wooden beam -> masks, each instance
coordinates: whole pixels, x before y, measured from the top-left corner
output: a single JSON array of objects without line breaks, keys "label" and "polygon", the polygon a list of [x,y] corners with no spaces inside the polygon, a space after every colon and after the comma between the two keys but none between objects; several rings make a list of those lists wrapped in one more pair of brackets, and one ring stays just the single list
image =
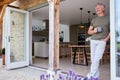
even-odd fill
[{"label": "wooden beam", "polygon": [[19,6],[21,9],[27,9],[31,7],[33,7],[37,5],[41,5],[42,4],[47,3],[47,0],[18,0]]},{"label": "wooden beam", "polygon": [[5,3],[4,2],[0,2],[0,6],[4,5]]},{"label": "wooden beam", "polygon": [[58,69],[59,67],[59,6],[60,0],[54,0],[54,53],[55,51],[54,56],[54,69]]},{"label": "wooden beam", "polygon": [[2,11],[2,7],[4,6],[0,6],[0,13]]},{"label": "wooden beam", "polygon": [[4,0],[4,3],[10,3],[14,1],[17,1],[15,0]]},{"label": "wooden beam", "polygon": [[[0,20],[1,20],[2,20],[5,12],[5,8],[7,7],[7,4],[5,4],[2,9],[0,13]],[[3,22],[1,21],[0,22]]]},{"label": "wooden beam", "polygon": [[2,7],[2,9],[0,13],[0,21],[1,25],[3,21],[3,15],[4,17],[5,10],[7,6],[7,4],[4,4]]},{"label": "wooden beam", "polygon": [[5,0],[0,0],[0,2],[3,2]]},{"label": "wooden beam", "polygon": [[17,1],[15,0],[5,0],[0,2],[0,6],[2,6],[6,4],[12,3],[13,1]]},{"label": "wooden beam", "polygon": [[7,6],[7,4],[5,4],[2,8],[1,12],[0,13],[0,52],[2,49],[2,38],[3,26],[3,18],[5,11],[5,10]]},{"label": "wooden beam", "polygon": [[48,0],[49,6],[49,69],[50,69],[54,70],[59,69],[59,6],[60,0]]}]

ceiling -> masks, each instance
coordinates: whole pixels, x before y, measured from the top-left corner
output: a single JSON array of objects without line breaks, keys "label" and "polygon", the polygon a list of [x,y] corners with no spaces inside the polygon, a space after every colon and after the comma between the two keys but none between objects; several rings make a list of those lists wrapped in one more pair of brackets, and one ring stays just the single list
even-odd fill
[{"label": "ceiling", "polygon": [[[90,13],[90,18],[91,20],[94,16],[93,13],[95,13],[95,5],[99,2],[101,2],[105,4],[105,14],[108,15],[109,15],[109,0],[65,0],[61,2],[60,5],[60,23],[62,24],[66,24],[71,25],[80,24],[81,22],[81,13],[80,8],[83,8],[82,13],[82,21],[83,23],[87,23],[88,21],[89,16],[88,11],[92,11]],[[49,8],[50,7],[47,6],[43,7],[34,11],[33,14],[33,16],[37,18],[38,19],[42,20],[50,18],[49,17]]]}]

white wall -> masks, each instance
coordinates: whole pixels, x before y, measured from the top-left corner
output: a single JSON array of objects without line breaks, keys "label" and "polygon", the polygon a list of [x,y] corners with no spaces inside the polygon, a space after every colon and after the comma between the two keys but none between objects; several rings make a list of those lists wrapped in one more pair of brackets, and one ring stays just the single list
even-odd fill
[{"label": "white wall", "polygon": [[70,37],[70,35],[69,31],[70,33],[69,29],[69,25],[61,24],[60,25],[60,33],[62,30],[64,34],[64,38],[63,42],[69,42],[70,40],[69,35]]}]

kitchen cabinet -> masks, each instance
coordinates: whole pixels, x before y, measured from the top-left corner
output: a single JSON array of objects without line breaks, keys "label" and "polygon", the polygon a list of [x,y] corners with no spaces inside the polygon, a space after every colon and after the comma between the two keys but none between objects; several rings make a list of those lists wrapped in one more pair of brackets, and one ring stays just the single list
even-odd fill
[{"label": "kitchen cabinet", "polygon": [[34,56],[37,57],[47,58],[49,55],[49,44],[46,42],[34,42]]}]

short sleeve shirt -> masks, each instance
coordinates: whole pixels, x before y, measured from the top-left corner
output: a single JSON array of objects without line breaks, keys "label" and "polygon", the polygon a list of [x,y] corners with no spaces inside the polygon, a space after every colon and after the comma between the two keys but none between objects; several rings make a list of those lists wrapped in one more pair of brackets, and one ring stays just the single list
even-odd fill
[{"label": "short sleeve shirt", "polygon": [[99,32],[92,35],[91,39],[94,40],[98,40],[106,38],[110,31],[110,24],[109,17],[107,16],[100,16],[102,17],[97,17],[92,20],[91,25],[92,26],[95,28],[99,26],[100,27],[102,28],[102,32]]}]

